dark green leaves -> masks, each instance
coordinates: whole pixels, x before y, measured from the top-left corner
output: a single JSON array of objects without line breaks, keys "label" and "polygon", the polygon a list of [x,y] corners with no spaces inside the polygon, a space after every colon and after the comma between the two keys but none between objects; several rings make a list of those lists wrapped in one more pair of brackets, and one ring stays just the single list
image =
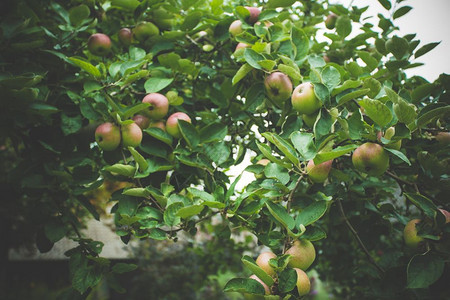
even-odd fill
[{"label": "dark green leaves", "polygon": [[301,61],[305,59],[308,53],[309,49],[309,40],[307,36],[303,30],[296,27],[293,27],[291,33],[291,39],[293,46],[293,57],[295,61]]},{"label": "dark green leaves", "polygon": [[279,276],[279,284],[278,288],[281,293],[287,293],[291,291],[296,287],[297,279],[297,274],[295,270],[290,268],[288,268],[281,272]]},{"label": "dark green leaves", "polygon": [[180,129],[180,131],[183,137],[191,148],[195,148],[199,143],[200,141],[200,137],[198,132],[196,128],[190,123],[183,120],[179,120],[178,124]]},{"label": "dark green leaves", "polygon": [[336,30],[340,37],[341,36],[343,38],[347,37],[351,32],[352,30],[352,25],[351,20],[348,16],[344,15],[345,16],[339,16],[336,22]]},{"label": "dark green leaves", "polygon": [[392,119],[392,114],[390,110],[385,104],[378,100],[374,100],[367,98],[364,99],[358,102],[365,110],[366,115],[370,118],[376,123],[382,127],[383,127],[389,123]]},{"label": "dark green leaves", "polygon": [[295,148],[305,160],[309,160],[314,158],[317,152],[314,142],[313,138],[314,138],[313,134],[309,133],[297,132],[295,132],[291,134],[291,140]]},{"label": "dark green leaves", "polygon": [[422,211],[429,217],[434,220],[436,214],[437,208],[435,204],[428,198],[420,194],[405,193],[405,196],[417,207]]},{"label": "dark green leaves", "polygon": [[247,278],[234,278],[227,282],[227,283],[224,288],[225,293],[226,292],[232,292],[249,293],[259,295],[263,295],[265,294],[265,290],[263,286],[257,281],[253,279]]},{"label": "dark green leaves", "polygon": [[408,13],[412,8],[411,6],[404,6],[399,8],[394,12],[393,17],[393,19],[395,19],[399,18],[404,15]]},{"label": "dark green leaves", "polygon": [[244,256],[241,260],[244,265],[254,274],[263,281],[263,282],[269,286],[272,286],[274,282],[273,278],[258,266],[252,258],[248,256]]},{"label": "dark green leaves", "polygon": [[438,280],[441,276],[443,272],[445,264],[444,260],[435,254],[431,252],[427,252],[427,253],[414,256],[411,260],[408,265],[407,272],[407,287],[412,289],[419,288],[428,288],[432,284]]},{"label": "dark green leaves", "polygon": [[416,51],[414,55],[415,57],[416,58],[417,58],[427,53],[432,50],[441,43],[439,42],[433,42],[435,43],[430,43],[423,46]]},{"label": "dark green leaves", "polygon": [[322,217],[325,213],[327,209],[327,202],[323,200],[319,201],[314,202],[301,211],[296,220],[296,225],[299,226],[302,224],[305,226],[309,225],[315,222]]},{"label": "dark green leaves", "polygon": [[266,6],[269,8],[285,7],[289,7],[297,1],[295,0],[269,0]]},{"label": "dark green leaves", "polygon": [[151,77],[146,81],[144,85],[147,94],[148,93],[155,93],[160,91],[168,86],[173,82],[174,78],[167,78]]},{"label": "dark green leaves", "polygon": [[401,60],[403,57],[408,51],[409,45],[407,40],[403,38],[401,38],[397,36],[393,36],[392,38],[387,41],[385,45],[387,50],[388,51],[393,54],[396,59]]},{"label": "dark green leaves", "polygon": [[289,229],[291,230],[295,227],[295,223],[294,219],[290,216],[286,210],[282,205],[268,201],[265,204],[274,218],[281,223],[284,227]]}]

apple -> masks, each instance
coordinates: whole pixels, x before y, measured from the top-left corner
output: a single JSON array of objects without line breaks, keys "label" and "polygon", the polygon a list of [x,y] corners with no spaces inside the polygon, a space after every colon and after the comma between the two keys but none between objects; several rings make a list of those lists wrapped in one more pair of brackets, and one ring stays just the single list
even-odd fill
[{"label": "apple", "polygon": [[243,32],[242,26],[242,22],[240,20],[236,20],[232,22],[229,27],[229,32],[233,37]]},{"label": "apple", "polygon": [[307,165],[306,169],[308,174],[308,177],[315,183],[322,183],[326,180],[331,169],[333,160],[326,161],[317,165],[315,165],[313,160],[310,160]]},{"label": "apple", "polygon": [[149,127],[151,121],[150,120],[150,119],[143,115],[138,115],[140,114],[136,115],[131,119],[143,130]]},{"label": "apple", "polygon": [[256,164],[257,164],[265,166],[271,161],[268,159],[264,158],[259,160],[258,160]]},{"label": "apple", "polygon": [[190,117],[186,114],[182,112],[177,112],[171,115],[170,115],[166,122],[166,129],[167,133],[168,133],[175,138],[181,138],[181,134],[180,130],[178,126],[178,120],[183,120],[187,122],[191,123],[191,121]]},{"label": "apple", "polygon": [[141,42],[144,42],[151,37],[157,35],[159,35],[159,30],[157,26],[150,22],[142,22],[135,27],[133,32],[136,39]]},{"label": "apple", "polygon": [[269,275],[272,276],[276,275],[276,273],[274,269],[269,263],[270,259],[278,257],[272,252],[263,252],[258,256],[256,260],[256,264]]},{"label": "apple", "polygon": [[145,115],[154,120],[158,120],[163,118],[163,117],[167,115],[169,107],[169,102],[166,96],[163,95],[159,93],[150,93],[143,98],[142,102],[144,103],[148,103],[151,105],[144,112]]},{"label": "apple", "polygon": [[279,105],[286,100],[291,96],[293,86],[291,81],[289,77],[285,74],[281,72],[274,72],[265,78],[264,83],[267,95],[271,100],[275,102]]},{"label": "apple", "polygon": [[355,168],[360,171],[368,174],[373,176],[377,176],[381,175],[388,169],[389,165],[389,157],[387,153],[381,145],[375,143],[367,142],[357,148],[354,152],[352,156],[352,162]]},{"label": "apple", "polygon": [[289,261],[288,266],[292,268],[298,268],[303,270],[307,270],[312,263],[314,262],[316,255],[315,249],[312,243],[309,240],[301,239],[295,241],[291,247],[284,253],[289,255],[290,253],[291,257]]},{"label": "apple", "polygon": [[413,249],[417,249],[421,245],[424,240],[424,238],[419,236],[418,237],[416,225],[422,221],[419,219],[411,219],[406,225],[404,229],[403,234],[404,240],[407,247]]},{"label": "apple", "polygon": [[248,47],[251,46],[245,43],[240,42],[240,43],[237,44],[235,51],[240,50],[238,49],[243,49]]},{"label": "apple", "polygon": [[125,147],[131,146],[132,147],[136,147],[140,145],[143,136],[141,128],[135,123],[131,123],[129,124],[124,125],[121,127],[122,139],[122,145]]},{"label": "apple", "polygon": [[[402,141],[400,140],[398,140],[398,141],[384,145],[384,147],[396,150],[400,150]],[[384,136],[384,138],[388,140],[392,140],[391,139],[395,134],[395,129],[394,127],[390,127],[385,131]],[[377,134],[377,139],[380,143],[381,141],[381,137],[383,137],[383,135],[382,131],[379,131]]]},{"label": "apple", "polygon": [[123,28],[119,30],[118,35],[119,41],[125,46],[130,46],[132,41],[132,31],[128,28]]},{"label": "apple", "polygon": [[112,44],[110,39],[106,34],[100,33],[95,33],[90,36],[87,42],[87,46],[89,51],[93,54],[99,56],[104,56],[109,53]]},{"label": "apple", "polygon": [[150,10],[153,17],[152,20],[158,27],[164,30],[170,30],[175,23],[175,21],[173,15],[164,9],[160,7],[160,8]]},{"label": "apple", "polygon": [[328,55],[324,55],[322,56],[325,62],[328,63],[330,62],[330,57]]},{"label": "apple", "polygon": [[450,132],[438,132],[435,137],[437,141],[445,145],[450,144]]},{"label": "apple", "polygon": [[317,118],[318,113],[314,113],[309,115],[305,114],[302,114],[302,118],[304,122],[305,123],[310,127],[312,128],[313,127],[315,122]]},{"label": "apple", "polygon": [[450,223],[450,212],[446,210],[442,209],[439,209],[440,212],[444,215],[446,219],[446,223]]},{"label": "apple", "polygon": [[255,7],[244,7],[249,11],[250,15],[247,19],[246,21],[250,24],[255,24],[258,20],[259,15],[261,12],[261,10],[259,8]]},{"label": "apple", "polygon": [[310,115],[316,112],[322,105],[320,101],[316,96],[314,91],[314,87],[311,82],[306,82],[297,86],[292,93],[291,100],[293,108],[300,113]]},{"label": "apple", "polygon": [[328,15],[325,21],[325,25],[327,29],[334,29],[335,27],[338,16],[336,14],[332,13]]},{"label": "apple", "polygon": [[159,128],[164,131],[166,131],[166,127],[165,122],[160,120],[161,121],[155,121],[150,123],[149,128]]},{"label": "apple", "polygon": [[297,275],[297,280],[296,284],[299,295],[302,296],[309,294],[311,287],[311,283],[309,278],[306,273],[302,270],[298,268],[292,268],[296,271]]},{"label": "apple", "polygon": [[109,122],[100,125],[96,128],[95,133],[95,139],[100,148],[106,151],[110,151],[114,150],[119,146],[121,139],[121,135],[119,127]]},{"label": "apple", "polygon": [[270,295],[270,290],[269,288],[260,278],[253,274],[249,278],[253,279],[257,281],[264,287],[265,293],[266,295]]}]

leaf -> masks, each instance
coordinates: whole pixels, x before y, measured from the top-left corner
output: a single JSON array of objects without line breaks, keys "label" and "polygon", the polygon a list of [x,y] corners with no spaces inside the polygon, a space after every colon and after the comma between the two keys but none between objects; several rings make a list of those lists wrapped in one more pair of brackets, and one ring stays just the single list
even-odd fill
[{"label": "leaf", "polygon": [[154,93],[158,92],[162,90],[168,86],[173,82],[174,78],[165,78],[151,77],[144,83],[144,87],[146,91],[146,93]]},{"label": "leaf", "polygon": [[157,139],[161,141],[170,146],[172,145],[173,139],[170,135],[161,129],[159,128],[152,127],[144,130],[144,132]]},{"label": "leaf", "polygon": [[270,147],[268,145],[261,143],[258,142],[256,143],[258,148],[266,158],[267,158],[274,163],[284,166],[288,168],[292,165],[288,164],[287,164],[282,161],[274,156],[273,154],[272,156],[272,151]]},{"label": "leaf", "polygon": [[100,79],[101,75],[100,71],[91,64],[90,63],[74,57],[69,57],[68,60],[74,65],[79,67],[83,70],[87,72],[93,76]]},{"label": "leaf", "polygon": [[196,128],[189,122],[183,120],[179,120],[178,123],[179,128],[181,133],[183,137],[191,148],[194,148],[199,144],[200,138],[199,134]]},{"label": "leaf", "polygon": [[67,229],[65,225],[63,224],[62,220],[58,218],[58,219],[54,218],[47,222],[44,227],[45,236],[49,239],[50,242],[55,243],[62,239],[66,234],[68,230]]},{"label": "leaf", "polygon": [[244,51],[244,58],[249,65],[256,69],[261,69],[263,68],[259,65],[258,61],[261,61],[265,59],[264,56],[261,55],[257,53],[257,52],[250,48],[245,48]]},{"label": "leaf", "polygon": [[352,30],[352,25],[351,21],[349,17],[345,15],[341,15],[343,16],[339,16],[336,22],[336,32],[343,38],[347,37],[351,32]]},{"label": "leaf", "polygon": [[392,114],[390,110],[385,104],[378,100],[374,100],[367,98],[364,99],[358,102],[359,105],[363,107],[367,116],[380,126],[383,127],[389,123],[392,119],[393,118]]},{"label": "leaf", "polygon": [[315,156],[314,161],[315,165],[317,165],[323,162],[328,161],[334,159],[351,152],[359,146],[352,144],[350,145],[340,146],[328,152],[320,152]]},{"label": "leaf", "polygon": [[278,282],[279,282],[278,288],[281,293],[287,293],[291,291],[296,287],[297,281],[297,272],[293,269],[289,268],[284,270],[280,273]]},{"label": "leaf", "polygon": [[213,122],[202,128],[199,133],[200,135],[200,141],[203,143],[207,143],[215,141],[221,141],[225,138],[228,133],[228,129],[227,126],[219,122]]},{"label": "leaf", "polygon": [[121,164],[115,164],[113,165],[104,167],[104,170],[112,173],[116,173],[123,176],[129,177],[133,177],[136,171],[136,169],[134,166]]},{"label": "leaf", "polygon": [[90,10],[88,6],[83,4],[80,5],[75,7],[74,7],[69,10],[69,17],[70,21],[73,25],[77,25],[81,23],[84,20],[88,18],[90,14]]},{"label": "leaf", "polygon": [[126,10],[130,11],[134,11],[140,4],[141,3],[137,0],[112,0],[111,3],[112,6],[119,7]]},{"label": "leaf", "polygon": [[417,127],[419,128],[423,127],[433,120],[435,118],[439,117],[443,115],[447,115],[450,111],[450,105],[447,105],[447,106],[435,108],[419,116],[416,121]]},{"label": "leaf", "polygon": [[237,71],[232,80],[232,85],[234,85],[236,84],[246,76],[249,72],[253,70],[253,67],[251,66],[247,63],[245,63],[245,64],[241,66],[239,70]]},{"label": "leaf", "polygon": [[168,226],[172,227],[177,225],[181,222],[181,218],[177,214],[179,209],[183,208],[183,203],[179,202],[175,202],[175,203],[169,205],[164,212],[164,223]]},{"label": "leaf", "polygon": [[386,42],[386,49],[391,53],[392,53],[397,60],[401,60],[403,57],[408,51],[409,44],[407,40],[403,38],[401,38],[397,36],[394,36]]},{"label": "leaf", "polygon": [[410,166],[411,166],[411,162],[409,160],[406,156],[405,154],[404,154],[400,151],[393,149],[392,149],[385,147],[384,149],[398,157],[405,162]]},{"label": "leaf", "polygon": [[254,274],[260,279],[267,285],[270,287],[274,284],[274,282],[273,278],[269,275],[257,265],[255,261],[249,256],[245,255],[246,256],[243,256],[241,260],[244,265]]},{"label": "leaf", "polygon": [[302,224],[305,226],[309,225],[315,222],[322,217],[325,213],[327,209],[327,201],[323,200],[319,201],[314,202],[301,211],[297,217],[296,222],[296,226],[298,227]]},{"label": "leaf", "polygon": [[392,6],[391,5],[390,1],[388,0],[378,0],[378,1],[386,10],[390,10]]},{"label": "leaf", "polygon": [[82,127],[82,116],[80,115],[79,114],[73,117],[70,117],[63,113],[62,115],[61,113],[61,131],[62,129],[64,135],[67,135],[78,132]]},{"label": "leaf", "polygon": [[321,74],[322,80],[324,84],[328,87],[329,91],[333,91],[333,89],[339,85],[341,81],[340,73],[339,72],[335,67],[331,66],[327,66],[322,70]]},{"label": "leaf", "polygon": [[363,51],[356,51],[356,52],[361,59],[363,60],[370,72],[377,68],[378,66],[379,61],[372,56],[371,56],[369,52]]},{"label": "leaf", "polygon": [[266,165],[264,172],[265,176],[269,178],[274,178],[279,180],[282,184],[286,184],[289,182],[290,178],[288,172],[284,167],[279,165],[275,163],[270,163]]},{"label": "leaf", "polygon": [[316,156],[317,152],[314,142],[314,137],[312,133],[308,133],[296,131],[291,134],[290,138],[295,148],[305,160],[309,160],[314,158]]},{"label": "leaf", "polygon": [[360,89],[344,94],[339,94],[336,98],[338,105],[339,106],[344,104],[352,100],[363,96],[368,94],[370,91],[370,89]]},{"label": "leaf", "polygon": [[123,263],[116,263],[112,268],[112,272],[119,274],[120,274],[133,271],[133,270],[137,269],[137,265],[133,264]]},{"label": "leaf", "polygon": [[440,257],[436,255],[432,252],[426,252],[428,253],[415,255],[408,264],[407,269],[407,287],[412,289],[419,288],[423,289],[428,287],[439,279],[443,273],[444,269],[445,263]]},{"label": "leaf", "polygon": [[284,64],[279,64],[278,66],[278,70],[287,75],[294,80],[296,80],[300,81],[302,78],[299,71],[292,67]]},{"label": "leaf", "polygon": [[432,50],[442,42],[432,42],[434,43],[430,43],[423,46],[416,51],[414,55],[416,59],[417,58],[427,53]]},{"label": "leaf", "polygon": [[247,278],[233,278],[227,282],[224,288],[224,292],[230,292],[249,293],[259,295],[263,295],[265,294],[265,290],[263,286],[257,281],[253,279]]},{"label": "leaf", "polygon": [[199,22],[202,16],[202,12],[200,11],[192,11],[184,18],[184,22],[181,24],[180,29],[185,31],[193,29]]},{"label": "leaf", "polygon": [[269,0],[267,3],[266,7],[269,8],[285,7],[289,7],[295,3],[297,1],[295,0]]},{"label": "leaf", "polygon": [[129,188],[125,190],[121,193],[124,195],[136,197],[147,197],[151,194],[144,188]]},{"label": "leaf", "polygon": [[151,230],[150,228],[149,235],[148,235],[151,239],[158,240],[165,240],[167,237],[167,233],[162,230],[158,228],[152,228]]},{"label": "leaf", "polygon": [[185,219],[187,219],[193,216],[198,214],[203,210],[204,206],[205,205],[190,205],[192,206],[182,207],[182,208],[178,210],[177,215],[182,218]]},{"label": "leaf", "polygon": [[402,16],[408,13],[412,8],[411,6],[405,6],[401,7],[394,12],[393,17],[394,20],[401,17]]},{"label": "leaf", "polygon": [[139,171],[143,172],[147,169],[149,165],[145,158],[141,155],[138,151],[131,147],[128,147],[128,149],[132,155],[135,161],[138,165],[139,169]]},{"label": "leaf", "polygon": [[278,221],[285,227],[291,230],[295,228],[295,223],[294,219],[290,216],[286,209],[281,205],[270,201],[266,201],[265,204],[269,210],[272,216]]},{"label": "leaf", "polygon": [[435,217],[436,212],[438,209],[435,204],[431,200],[424,196],[420,194],[404,193],[407,198],[417,207],[421,210],[429,217],[432,219],[436,218]]},{"label": "leaf", "polygon": [[295,61],[300,61],[306,58],[307,54],[308,54],[310,45],[308,37],[304,31],[303,30],[296,27],[293,27],[291,33],[291,40],[294,47],[294,57]]},{"label": "leaf", "polygon": [[219,142],[206,144],[204,146],[204,152],[206,156],[218,165],[220,165],[228,160],[229,156],[230,158],[231,151],[228,145],[223,141]]},{"label": "leaf", "polygon": [[263,133],[262,136],[263,136],[277,147],[295,166],[298,166],[299,162],[295,149],[286,141],[275,133]]}]

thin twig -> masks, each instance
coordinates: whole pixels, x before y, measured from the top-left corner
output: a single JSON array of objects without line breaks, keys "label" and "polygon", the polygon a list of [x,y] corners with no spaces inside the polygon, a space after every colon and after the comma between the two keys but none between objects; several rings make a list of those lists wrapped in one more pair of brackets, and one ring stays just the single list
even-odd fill
[{"label": "thin twig", "polygon": [[351,224],[346,216],[341,202],[338,198],[337,201],[341,214],[344,219],[345,223],[357,240],[360,246],[366,255],[370,263],[374,265],[381,273],[385,273],[384,269],[379,266],[372,257],[360,238],[358,234],[354,228]]},{"label": "thin twig", "polygon": [[295,192],[300,184],[300,183],[303,178],[303,174],[301,175],[300,175],[293,189],[290,193],[288,197],[287,210],[288,214],[289,213],[291,208],[291,204],[293,200],[293,196]]}]

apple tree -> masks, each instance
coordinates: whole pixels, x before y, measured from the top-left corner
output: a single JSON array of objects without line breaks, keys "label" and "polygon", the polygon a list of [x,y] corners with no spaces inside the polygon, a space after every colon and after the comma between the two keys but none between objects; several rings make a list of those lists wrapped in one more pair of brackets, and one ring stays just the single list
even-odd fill
[{"label": "apple tree", "polygon": [[[55,242],[66,236],[79,244],[68,252],[73,290],[68,294],[83,298],[104,278],[113,289],[123,291],[115,276],[134,269],[136,265],[111,262],[101,256],[103,243],[88,238],[80,230],[87,218],[99,219],[108,204],[114,217],[115,231],[126,245],[131,239],[177,240],[181,232],[194,236],[206,222],[219,222],[214,237],[228,241],[241,234],[251,234],[266,251],[241,257],[249,276],[230,279],[223,291],[241,292],[247,298],[286,299],[313,297],[315,287],[311,270],[330,287],[327,292],[337,298],[390,299],[442,299],[449,296],[448,287],[450,242],[449,189],[449,75],[443,74],[432,83],[420,76],[407,77],[405,71],[422,65],[419,59],[439,43],[421,44],[414,34],[400,36],[394,22],[412,9],[401,0],[379,0],[386,12],[370,18],[361,17],[368,7],[342,6],[325,0],[211,1],[203,0],[163,1],[151,0],[21,1],[1,5],[8,14],[1,22],[2,72],[0,83],[2,94],[1,150],[2,160],[1,185],[4,196],[2,215],[7,246],[33,240],[41,252],[49,251]],[[89,201],[89,194],[108,184],[107,203]],[[244,165],[241,175],[234,177],[228,172],[231,167]],[[255,177],[243,189],[236,188],[248,175]]]}]

